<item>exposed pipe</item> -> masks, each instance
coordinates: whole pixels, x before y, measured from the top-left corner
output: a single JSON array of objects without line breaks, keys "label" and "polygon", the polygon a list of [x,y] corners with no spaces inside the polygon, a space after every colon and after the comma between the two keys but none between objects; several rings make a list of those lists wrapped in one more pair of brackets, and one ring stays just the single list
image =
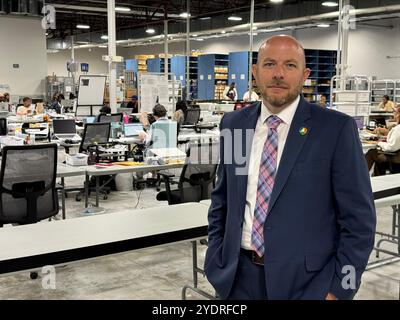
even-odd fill
[{"label": "exposed pipe", "polygon": [[112,114],[116,112],[116,69],[116,63],[111,61],[116,55],[116,35],[115,12],[115,0],[107,0],[108,20],[108,44],[109,68],[109,104]]},{"label": "exposed pipe", "polygon": [[[249,55],[249,66],[248,75],[249,79],[248,84],[249,98],[251,102],[252,90],[252,74],[253,54],[253,35],[254,15],[254,0],[251,0],[250,19],[250,36]],[[235,98],[238,99],[238,97]]]},{"label": "exposed pipe", "polygon": [[[258,30],[272,27],[298,24],[315,20],[332,20],[338,18],[339,14],[339,11],[329,13],[303,17],[287,19],[276,21],[258,23],[254,23],[254,26],[258,28]],[[219,28],[196,32],[199,36],[203,36],[215,34],[218,34],[222,36],[221,31],[227,31],[223,36],[239,35],[240,34],[230,33],[231,32],[248,32],[249,24],[243,24],[241,25],[235,26],[228,28]],[[353,15],[357,15],[358,16],[368,14],[381,13],[395,11],[400,11],[400,5],[393,5],[391,6],[377,7],[365,9],[356,9],[350,13]],[[126,45],[130,43],[141,42],[150,40],[159,40],[156,35],[155,37],[150,37],[135,39],[131,41],[127,40],[120,43]],[[171,37],[177,38],[182,37],[182,34],[170,34]],[[175,42],[182,41],[182,39],[175,39],[173,40],[168,42]],[[84,48],[95,47],[98,45],[88,45]]]},{"label": "exposed pipe", "polygon": [[189,76],[190,68],[190,19],[190,0],[187,0],[187,13],[186,34],[186,84],[186,99],[187,101],[190,97],[190,74]]}]

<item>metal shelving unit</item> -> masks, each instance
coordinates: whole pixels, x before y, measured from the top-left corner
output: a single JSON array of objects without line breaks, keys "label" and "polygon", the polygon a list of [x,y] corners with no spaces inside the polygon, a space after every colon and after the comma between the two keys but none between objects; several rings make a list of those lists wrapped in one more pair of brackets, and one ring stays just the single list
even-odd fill
[{"label": "metal shelving unit", "polygon": [[[382,99],[383,95],[388,95],[391,101],[395,101],[396,94],[396,80],[386,79],[388,80],[373,80],[371,83],[371,106],[373,107],[378,106]],[[397,81],[399,81],[399,89],[398,87],[399,101],[400,101],[400,80],[398,80]]]},{"label": "metal shelving unit", "polygon": [[334,76],[331,81],[330,88],[332,94],[330,101],[331,108],[347,114],[351,116],[363,116],[365,124],[369,116],[371,101],[370,103],[371,91],[371,79],[366,76],[350,76],[344,77]]}]

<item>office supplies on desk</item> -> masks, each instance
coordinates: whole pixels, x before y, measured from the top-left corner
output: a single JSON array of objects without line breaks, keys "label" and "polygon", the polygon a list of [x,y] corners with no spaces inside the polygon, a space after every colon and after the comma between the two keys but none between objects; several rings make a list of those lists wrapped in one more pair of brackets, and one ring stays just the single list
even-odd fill
[{"label": "office supplies on desk", "polygon": [[66,164],[73,166],[84,166],[88,164],[88,155],[80,153],[78,153],[74,155],[66,154]]}]

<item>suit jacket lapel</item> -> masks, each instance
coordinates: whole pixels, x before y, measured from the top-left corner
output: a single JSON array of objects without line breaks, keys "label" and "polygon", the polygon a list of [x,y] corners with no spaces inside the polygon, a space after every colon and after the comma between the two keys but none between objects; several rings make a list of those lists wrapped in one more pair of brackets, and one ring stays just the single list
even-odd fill
[{"label": "suit jacket lapel", "polygon": [[[235,173],[236,177],[237,189],[237,197],[238,203],[240,210],[239,212],[244,212],[246,201],[246,194],[248,178],[248,170],[254,168],[248,168],[250,157],[254,133],[260,113],[261,109],[261,101],[248,107],[243,110],[244,116],[240,123],[236,128],[243,130],[241,137],[241,141],[234,141],[234,145],[237,147],[240,145],[245,156],[246,160],[243,166],[235,166],[236,171]],[[250,137],[246,138],[247,133],[251,133]],[[245,151],[242,149],[245,148]]]},{"label": "suit jacket lapel", "polygon": [[[272,210],[288,178],[307,139],[308,138],[311,127],[308,120],[311,118],[310,107],[302,96],[292,122],[282,155],[275,180],[274,186],[269,203],[268,213]],[[307,130],[305,134],[301,134],[300,130],[305,127]]]}]

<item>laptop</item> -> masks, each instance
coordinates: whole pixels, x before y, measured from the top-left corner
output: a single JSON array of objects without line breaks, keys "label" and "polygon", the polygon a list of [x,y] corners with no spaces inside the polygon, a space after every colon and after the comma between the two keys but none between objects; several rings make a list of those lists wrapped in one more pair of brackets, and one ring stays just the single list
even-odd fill
[{"label": "laptop", "polygon": [[53,119],[53,133],[56,138],[60,140],[67,140],[67,139],[71,140],[80,141],[81,137],[76,133],[76,129],[75,120],[73,119]]},{"label": "laptop", "polygon": [[127,137],[137,137],[142,130],[143,132],[143,125],[140,123],[127,123],[129,124],[124,124],[124,136]]},{"label": "laptop", "polygon": [[83,117],[83,122],[84,124],[88,123],[92,123],[96,122],[96,117],[94,116],[88,116],[84,118]]}]

